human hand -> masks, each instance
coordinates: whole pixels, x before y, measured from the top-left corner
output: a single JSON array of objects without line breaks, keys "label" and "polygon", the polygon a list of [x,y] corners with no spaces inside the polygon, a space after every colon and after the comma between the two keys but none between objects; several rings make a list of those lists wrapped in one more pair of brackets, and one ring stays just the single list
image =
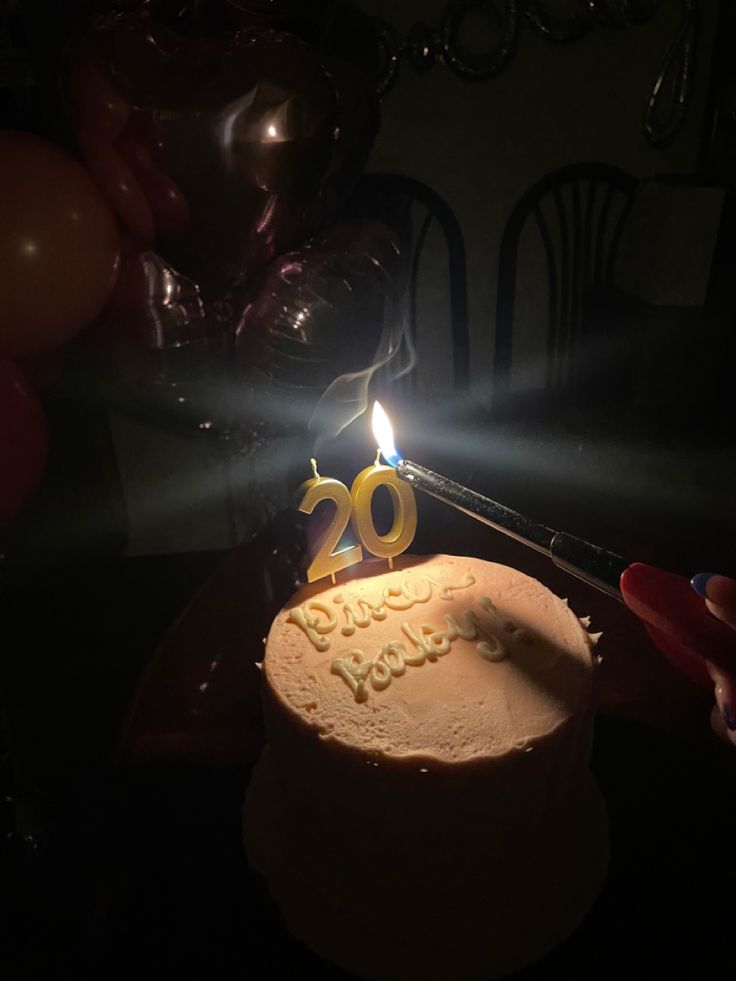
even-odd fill
[{"label": "human hand", "polygon": [[716,706],[711,715],[712,728],[722,738],[736,747],[736,612],[736,581],[719,575],[699,574],[690,581],[684,577],[643,563],[632,563],[622,574],[620,584],[622,598],[629,609],[638,617],[655,645],[681,673],[695,684],[709,692],[715,687]]},{"label": "human hand", "polygon": [[[734,672],[728,672],[707,661],[708,670],[714,684],[716,703],[711,714],[711,724],[714,731],[719,737],[736,747],[736,667]],[[691,584],[697,593],[703,597],[710,613],[736,631],[736,581],[725,576],[701,573],[691,579]]]}]

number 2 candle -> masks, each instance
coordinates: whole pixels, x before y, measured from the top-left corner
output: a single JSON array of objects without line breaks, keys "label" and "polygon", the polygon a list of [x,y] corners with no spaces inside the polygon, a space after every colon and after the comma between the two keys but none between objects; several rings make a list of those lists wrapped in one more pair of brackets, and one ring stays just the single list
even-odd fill
[{"label": "number 2 candle", "polygon": [[[389,565],[393,569],[393,558],[406,550],[410,545],[416,533],[417,519],[415,496],[411,486],[397,477],[394,467],[380,464],[380,449],[373,465],[360,472],[354,479],[351,490],[334,478],[322,477],[318,474],[316,461],[312,458],[313,477],[302,485],[302,497],[298,506],[300,511],[310,515],[321,501],[330,499],[335,505],[335,512],[330,524],[315,546],[315,555],[307,570],[307,580],[312,582],[330,574],[334,583],[336,573],[363,560],[362,545],[349,545],[336,549],[350,519],[364,548],[375,556],[388,559]],[[372,509],[373,494],[381,485],[387,488],[393,507],[393,523],[387,534],[381,536],[375,528]],[[379,403],[375,403],[373,417],[373,428],[378,442],[384,447],[393,447],[389,422]],[[385,440],[388,425],[389,441]]]}]

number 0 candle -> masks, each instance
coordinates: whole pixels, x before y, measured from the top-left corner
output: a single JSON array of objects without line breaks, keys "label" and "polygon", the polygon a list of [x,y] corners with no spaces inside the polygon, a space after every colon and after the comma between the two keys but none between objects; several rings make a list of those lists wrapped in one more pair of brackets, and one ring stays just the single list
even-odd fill
[{"label": "number 0 candle", "polygon": [[[315,544],[315,555],[307,570],[307,580],[312,582],[329,575],[334,583],[336,573],[363,560],[362,545],[348,545],[335,550],[351,518],[363,547],[377,557],[386,558],[393,569],[393,558],[406,550],[415,537],[417,522],[416,502],[412,487],[398,477],[394,467],[380,464],[379,459],[382,453],[391,463],[396,456],[390,423],[379,403],[374,403],[373,426],[379,448],[375,463],[357,475],[350,490],[338,480],[319,476],[315,459],[310,460],[314,475],[300,487],[302,496],[297,508],[304,513],[311,514],[321,501],[328,500],[334,502],[335,510],[331,522]],[[388,534],[380,535],[374,525],[372,509],[373,496],[377,488],[385,486],[393,504],[393,522]]]},{"label": "number 0 candle", "polygon": [[[406,550],[414,539],[417,523],[417,516],[414,492],[410,485],[398,478],[394,467],[379,464],[380,450],[373,465],[365,469],[356,476],[351,489],[353,512],[353,521],[357,532],[366,549],[376,556],[388,559],[391,567],[393,558]],[[392,500],[394,515],[392,527],[386,535],[379,535],[375,528],[372,512],[372,500],[375,490],[381,486],[386,487]],[[385,437],[384,427],[390,424],[380,404],[376,401],[373,412],[373,429],[379,444]]]}]

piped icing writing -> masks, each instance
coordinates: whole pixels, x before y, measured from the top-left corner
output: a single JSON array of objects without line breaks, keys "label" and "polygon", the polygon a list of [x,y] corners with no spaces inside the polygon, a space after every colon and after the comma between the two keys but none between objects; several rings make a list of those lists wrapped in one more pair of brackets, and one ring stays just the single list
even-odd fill
[{"label": "piped icing writing", "polygon": [[[440,599],[451,600],[455,592],[472,586],[475,582],[473,574],[468,569],[459,585],[444,585],[432,576],[422,575],[413,580],[408,578],[399,583],[384,587],[380,597],[372,600],[361,597],[346,597],[341,593],[337,593],[331,598],[334,605],[341,606],[345,622],[340,629],[343,636],[352,636],[358,628],[368,627],[372,620],[385,620],[388,610],[401,611],[408,610],[416,604],[428,602],[435,592]],[[330,648],[329,634],[337,628],[338,614],[322,600],[310,600],[289,611],[287,621],[296,624],[306,635],[317,651],[324,652]]]},{"label": "piped icing writing", "polygon": [[[426,623],[416,626],[406,622],[401,625],[401,629],[411,646],[409,650],[404,641],[393,641],[383,646],[374,658],[368,660],[360,649],[349,650],[343,657],[332,660],[331,672],[342,678],[355,697],[356,702],[365,702],[368,697],[367,679],[375,691],[381,691],[389,686],[393,678],[404,674],[407,666],[418,666],[448,653],[454,640],[460,638],[477,641],[476,648],[480,655],[490,661],[501,661],[507,656],[508,650],[503,640],[484,623],[473,609],[466,609],[458,615],[450,613],[444,615],[446,630]],[[496,616],[492,601],[484,596],[478,599],[479,605],[487,612]]]}]

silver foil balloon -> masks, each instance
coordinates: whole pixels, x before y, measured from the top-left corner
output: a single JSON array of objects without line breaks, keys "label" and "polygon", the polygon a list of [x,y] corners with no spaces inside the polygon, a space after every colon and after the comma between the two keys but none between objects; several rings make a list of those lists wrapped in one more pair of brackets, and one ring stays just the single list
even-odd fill
[{"label": "silver foil balloon", "polygon": [[359,71],[337,70],[321,52],[288,32],[255,28],[184,37],[153,16],[122,15],[105,20],[77,47],[70,72],[69,96],[75,115],[77,137],[85,162],[117,215],[136,235],[208,291],[224,290],[260,272],[268,262],[324,224],[349,191],[371,145],[378,123],[377,101],[369,79]]},{"label": "silver foil balloon", "polygon": [[142,345],[152,351],[180,347],[197,338],[201,338],[206,333],[206,320],[205,307],[199,288],[192,280],[175,271],[173,267],[154,252],[148,251],[141,255],[140,262],[145,292],[145,306],[141,313],[139,335]]},{"label": "silver foil balloon", "polygon": [[288,403],[304,428],[311,415],[312,428],[324,436],[335,435],[365,408],[368,386],[376,371],[396,363],[405,337],[402,323],[396,316],[396,277],[400,259],[399,246],[391,229],[375,220],[357,220],[333,226],[301,248],[285,254],[269,266],[260,290],[246,308],[237,328],[237,355],[239,370],[251,380],[260,377],[263,399]]},{"label": "silver foil balloon", "polygon": [[198,285],[152,250],[127,255],[122,271],[124,280],[115,304],[107,310],[109,338],[108,348],[113,355],[118,382],[111,396],[118,407],[129,413],[155,416],[158,422],[223,432],[227,429],[227,409],[223,399],[223,382],[229,370],[227,337],[230,330],[230,310],[220,299],[203,296]]},{"label": "silver foil balloon", "polygon": [[243,369],[255,364],[267,377],[282,384],[323,390],[338,375],[363,368],[370,364],[382,331],[398,255],[398,245],[390,230],[380,222],[364,221],[335,225],[300,248],[283,255],[269,266],[260,290],[247,308],[237,328],[238,362]]}]

